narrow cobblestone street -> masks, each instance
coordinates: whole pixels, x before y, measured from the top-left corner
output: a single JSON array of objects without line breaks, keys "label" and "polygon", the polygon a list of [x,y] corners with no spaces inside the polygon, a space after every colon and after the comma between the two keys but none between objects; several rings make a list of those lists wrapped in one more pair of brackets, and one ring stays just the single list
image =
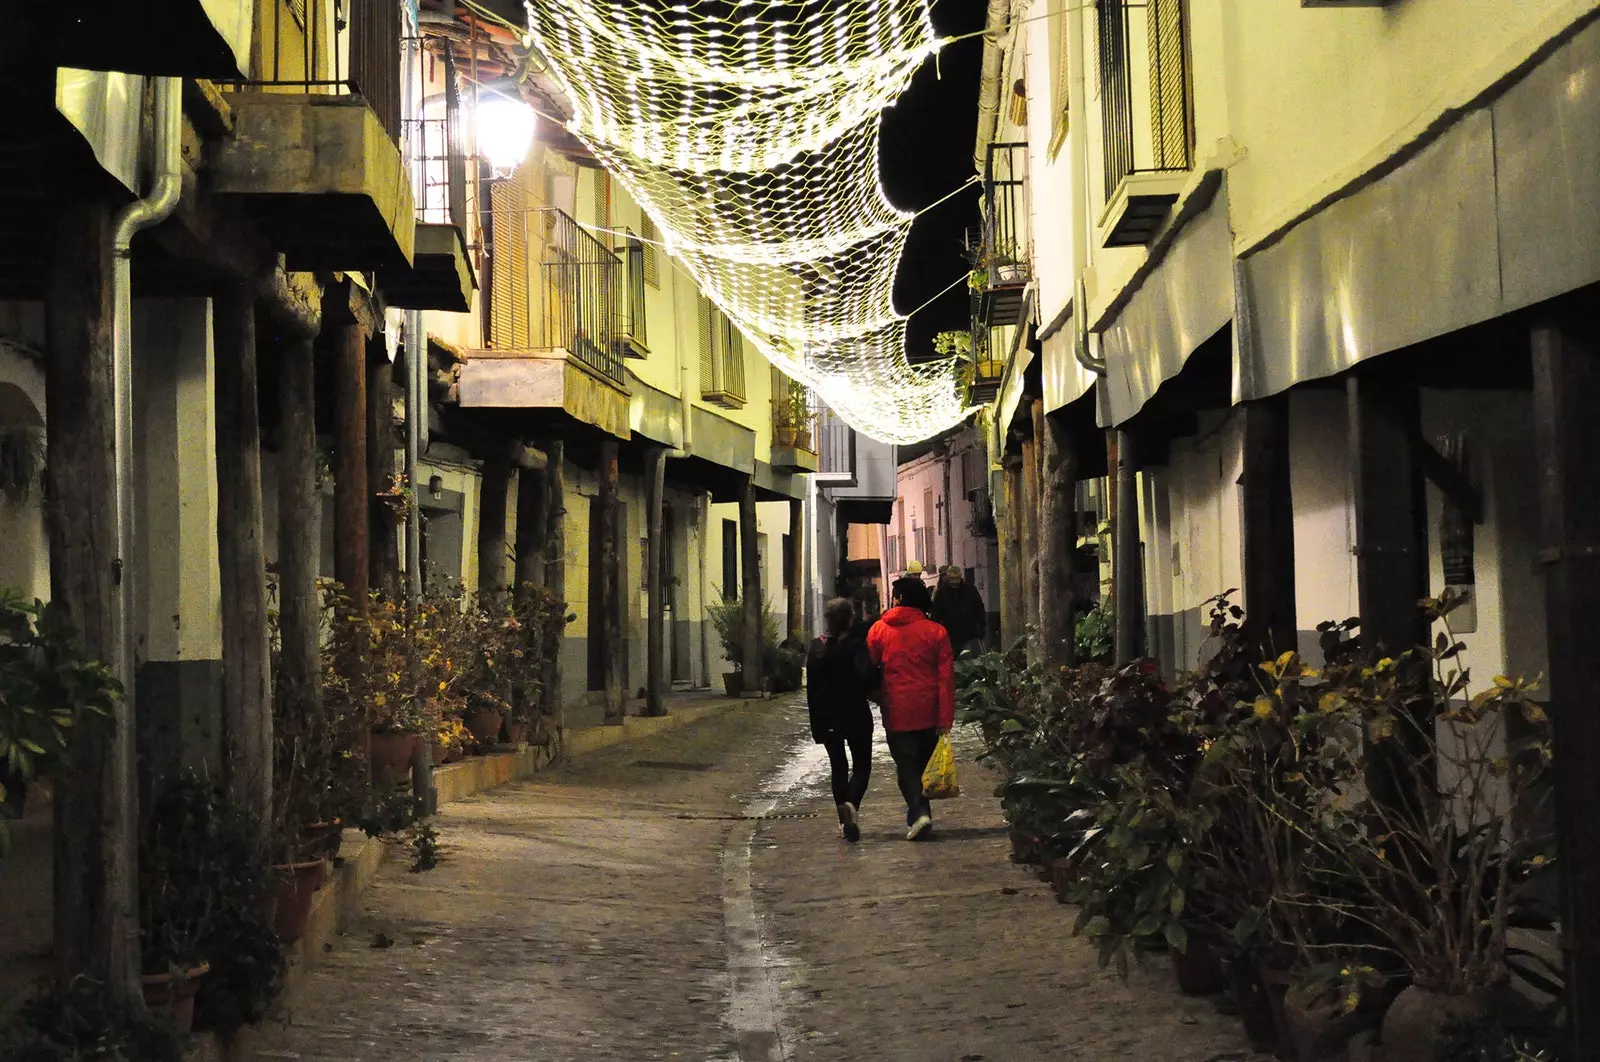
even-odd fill
[{"label": "narrow cobblestone street", "polygon": [[1008,844],[990,780],[961,748],[966,795],[940,805],[934,843],[908,845],[881,731],[860,846],[838,841],[820,750],[809,744],[798,700],[752,703],[647,742],[619,746],[445,809],[439,818],[446,858],[433,872],[415,876],[398,860],[386,867],[365,899],[363,923],[333,946],[254,1051],[257,1060],[732,1060],[904,1059],[913,1062],[1025,1062],[1029,1060],[1176,1062],[1247,1058],[1241,1031],[1206,1001],[1181,998],[1162,959],[1123,982],[1096,968],[1091,948],[1071,936],[1072,912],[1007,859]]}]

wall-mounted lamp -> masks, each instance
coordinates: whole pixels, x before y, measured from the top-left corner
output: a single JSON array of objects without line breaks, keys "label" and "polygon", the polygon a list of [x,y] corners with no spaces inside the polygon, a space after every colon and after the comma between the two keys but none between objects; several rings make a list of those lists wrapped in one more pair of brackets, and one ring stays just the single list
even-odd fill
[{"label": "wall-mounted lamp", "polygon": [[475,108],[474,121],[479,152],[490,165],[497,176],[508,175],[525,160],[534,137],[536,117],[531,107],[519,100],[497,95],[481,100]]},{"label": "wall-mounted lamp", "polygon": [[431,476],[428,482],[429,493],[433,499],[438,500],[442,498],[443,492],[443,481],[440,475],[435,474]]}]

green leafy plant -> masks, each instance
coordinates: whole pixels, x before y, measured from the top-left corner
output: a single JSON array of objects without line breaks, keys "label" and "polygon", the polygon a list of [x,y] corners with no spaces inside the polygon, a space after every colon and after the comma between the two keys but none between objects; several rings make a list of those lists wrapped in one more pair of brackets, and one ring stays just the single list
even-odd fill
[{"label": "green leafy plant", "polygon": [[0,425],[0,497],[14,504],[20,504],[28,499],[41,484],[46,458],[46,442],[43,428],[27,425]]},{"label": "green leafy plant", "polygon": [[184,1062],[189,1038],[179,1033],[170,1021],[155,1016],[132,1019],[111,1009],[100,986],[85,979],[62,991],[48,986],[40,988],[4,1026],[0,1026],[0,1057],[10,1062]]},{"label": "green leafy plant", "polygon": [[[744,669],[744,652],[745,612],[743,595],[732,599],[715,601],[708,606],[707,613],[722,647],[723,654],[736,671],[742,673]],[[769,599],[762,602],[761,617],[761,643],[764,654],[776,649],[778,642],[778,624]]]},{"label": "green leafy plant", "polygon": [[[30,604],[8,591],[0,591],[0,812],[8,805],[19,808],[29,782],[39,778],[59,777],[69,766],[71,741],[88,726],[110,726],[121,688],[104,663],[90,659],[83,651],[76,632],[60,608],[35,601]],[[5,815],[0,813],[0,854],[9,842]]]},{"label": "green leafy plant", "polygon": [[935,351],[941,355],[960,358],[970,358],[973,350],[973,337],[971,332],[966,330],[950,330],[937,333],[933,338],[932,344]]},{"label": "green leafy plant", "polygon": [[1076,654],[1079,661],[1087,662],[1110,663],[1114,649],[1114,616],[1109,606],[1102,604],[1078,615],[1075,626]]}]

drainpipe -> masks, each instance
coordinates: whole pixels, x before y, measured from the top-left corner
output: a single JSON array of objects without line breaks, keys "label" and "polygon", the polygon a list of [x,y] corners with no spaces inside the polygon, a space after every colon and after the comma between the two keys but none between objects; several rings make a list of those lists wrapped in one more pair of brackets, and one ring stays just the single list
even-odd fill
[{"label": "drainpipe", "polygon": [[1074,218],[1073,272],[1076,279],[1074,312],[1075,319],[1074,355],[1083,368],[1100,377],[1107,375],[1105,361],[1091,354],[1088,323],[1089,309],[1085,276],[1089,257],[1089,228],[1093,214],[1090,208],[1089,187],[1089,170],[1085,129],[1088,101],[1085,76],[1087,57],[1082,10],[1064,10],[1061,17],[1068,19],[1069,101],[1068,145],[1072,160],[1071,175],[1071,200]]},{"label": "drainpipe", "polygon": [[151,186],[146,197],[125,207],[115,218],[112,252],[114,471],[117,605],[114,618],[117,628],[112,669],[126,693],[125,724],[113,728],[110,787],[119,797],[111,832],[127,841],[107,889],[125,915],[130,934],[137,935],[136,872],[133,862],[136,808],[134,705],[137,613],[133,567],[135,542],[133,447],[131,245],[135,235],[167,218],[178,204],[182,183],[181,135],[182,129],[181,80],[177,78],[156,79]]},{"label": "drainpipe", "polygon": [[1002,49],[999,38],[1008,28],[1010,0],[988,0],[982,65],[980,81],[977,135],[973,160],[976,173],[982,175],[986,169],[988,146],[993,142],[998,129],[1001,103]]}]

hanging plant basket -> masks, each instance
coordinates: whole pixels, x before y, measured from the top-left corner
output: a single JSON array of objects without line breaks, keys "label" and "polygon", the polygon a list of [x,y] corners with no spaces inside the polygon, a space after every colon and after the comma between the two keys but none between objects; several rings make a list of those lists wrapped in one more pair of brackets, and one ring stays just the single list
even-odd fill
[{"label": "hanging plant basket", "polygon": [[45,436],[42,428],[24,425],[0,425],[0,498],[17,505],[29,498],[42,482],[46,453]]}]

